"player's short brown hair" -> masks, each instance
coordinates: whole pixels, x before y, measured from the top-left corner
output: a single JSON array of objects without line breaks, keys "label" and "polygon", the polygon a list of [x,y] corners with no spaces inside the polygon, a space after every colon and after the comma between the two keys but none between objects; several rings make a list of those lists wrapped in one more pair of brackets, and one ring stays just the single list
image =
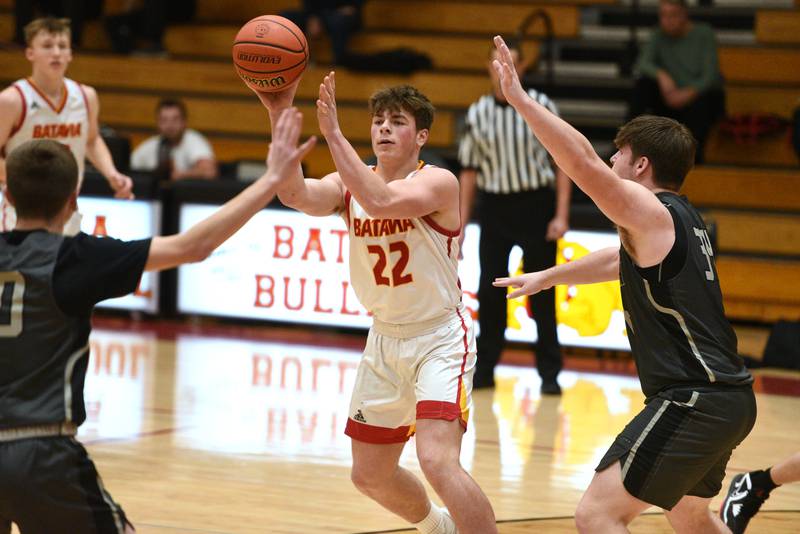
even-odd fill
[{"label": "player's short brown hair", "polygon": [[383,89],[373,94],[369,101],[369,111],[373,116],[382,113],[387,110],[392,111],[405,111],[413,115],[417,131],[425,129],[430,129],[434,118],[435,108],[428,98],[417,89],[409,85],[401,85]]},{"label": "player's short brown hair", "polygon": [[667,189],[678,191],[694,163],[696,147],[697,143],[690,131],[682,124],[670,118],[648,115],[643,115],[633,119],[620,128],[614,140],[615,145],[619,148],[629,145],[634,159],[643,156],[647,157],[653,167],[654,180],[656,184]]},{"label": "player's short brown hair", "polygon": [[25,40],[28,47],[32,46],[33,39],[41,32],[51,34],[66,34],[69,41],[71,34],[71,28],[70,19],[66,18],[44,17],[33,20],[25,26],[24,31]]},{"label": "player's short brown hair", "polygon": [[75,157],[67,146],[52,140],[29,140],[11,151],[6,160],[6,182],[16,210],[18,218],[43,218],[50,221],[62,210],[70,195],[76,190],[78,182],[78,167]]}]

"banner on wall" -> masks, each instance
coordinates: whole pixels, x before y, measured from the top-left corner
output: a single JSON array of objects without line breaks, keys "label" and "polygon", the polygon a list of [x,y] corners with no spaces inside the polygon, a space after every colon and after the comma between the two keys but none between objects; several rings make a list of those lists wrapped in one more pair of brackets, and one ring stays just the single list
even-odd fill
[{"label": "banner on wall", "polygon": [[[80,211],[82,215],[81,231],[91,235],[112,237],[123,240],[133,240],[151,237],[160,233],[161,223],[161,204],[156,201],[136,200],[130,201],[99,197],[80,197],[78,201]],[[134,310],[154,313],[158,312],[158,275],[153,272],[145,272],[142,277],[138,286],[134,293],[101,302],[96,306],[103,308]]]},{"label": "banner on wall", "polygon": [[[339,216],[313,217],[289,210],[267,209],[258,213],[238,232],[203,262],[179,267],[177,311],[187,313],[368,329],[371,323],[371,316],[358,301],[350,283],[348,265],[349,245],[345,223]],[[559,340],[566,345],[628,350],[627,341],[618,282],[585,286],[557,288],[557,311]],[[467,228],[459,274],[464,292],[465,304],[476,319],[478,311],[477,292],[480,272],[478,258],[479,226],[471,224]],[[558,262],[573,261],[597,249],[620,245],[616,233],[569,231],[559,243]],[[536,340],[536,329],[525,299],[509,301],[507,339],[526,342]],[[183,203],[180,215],[180,231],[184,231],[214,212],[218,206]],[[521,249],[515,248],[509,256],[509,273],[521,272]]]}]

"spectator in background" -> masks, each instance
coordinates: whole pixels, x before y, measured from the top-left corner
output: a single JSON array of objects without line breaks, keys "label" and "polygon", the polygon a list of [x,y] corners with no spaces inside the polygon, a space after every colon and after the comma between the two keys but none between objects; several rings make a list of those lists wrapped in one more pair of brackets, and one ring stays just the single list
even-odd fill
[{"label": "spectator in background", "polygon": [[364,0],[303,0],[301,10],[289,10],[279,13],[299,26],[309,39],[319,38],[324,28],[329,37],[333,54],[333,63],[339,65],[345,63],[348,53],[348,41],[351,35],[360,29],[362,24],[362,9]]},{"label": "spectator in background", "polygon": [[15,34],[14,41],[20,45],[26,45],[25,32],[25,27],[36,18],[38,9],[38,17],[62,17],[70,19],[71,35],[71,43],[73,48],[79,47],[81,43],[83,23],[86,19],[93,19],[98,17],[102,14],[103,0],[18,0],[14,1]]},{"label": "spectator in background", "polygon": [[139,7],[122,14],[106,18],[106,29],[115,52],[122,54],[136,53],[140,55],[157,56],[166,56],[166,51],[163,44],[163,37],[168,24],[183,23],[193,19],[196,11],[196,0],[144,0]]},{"label": "spectator in background", "polygon": [[[507,290],[491,285],[496,278],[508,276],[509,253],[514,245],[522,247],[524,271],[543,270],[556,265],[556,241],[568,230],[569,207],[571,192],[570,180],[551,160],[550,156],[519,114],[508,103],[500,88],[499,79],[491,63],[487,62],[494,92],[483,96],[469,107],[465,123],[466,130],[459,147],[461,198],[461,220],[463,227],[469,222],[476,197],[480,200],[479,220],[481,231],[479,248],[480,278],[478,293],[480,334],[477,340],[477,360],[473,388],[494,387],[494,369],[499,360],[504,346],[507,321]],[[562,357],[557,335],[555,304],[555,290],[551,288],[531,296],[530,301],[538,332],[536,351],[537,368],[542,380],[541,393],[560,395],[557,377],[562,367]],[[532,98],[557,115],[557,106],[544,94],[531,89],[527,92]],[[508,43],[516,63],[520,62],[521,53],[518,44]],[[498,53],[492,46],[490,59],[498,59]]]},{"label": "spectator in background", "polygon": [[629,118],[648,113],[669,117],[685,124],[697,140],[696,163],[702,163],[706,138],[712,125],[725,114],[723,80],[719,67],[716,38],[713,30],[708,24],[692,22],[689,18],[686,0],[659,0],[659,27],[652,32],[649,40],[641,52],[636,65],[637,79]]},{"label": "spectator in background", "polygon": [[217,177],[218,170],[212,147],[202,134],[192,129],[187,128],[187,112],[183,101],[172,99],[163,99],[159,103],[156,110],[159,135],[148,138],[135,149],[131,157],[131,170],[155,172],[163,180],[178,180],[191,178],[212,179]]}]

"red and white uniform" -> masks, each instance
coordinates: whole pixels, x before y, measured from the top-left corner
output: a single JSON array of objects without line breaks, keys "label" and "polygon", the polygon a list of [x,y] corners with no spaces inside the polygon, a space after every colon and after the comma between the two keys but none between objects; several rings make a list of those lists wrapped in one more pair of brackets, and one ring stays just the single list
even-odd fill
[{"label": "red and white uniform", "polygon": [[[14,126],[2,153],[7,156],[13,149],[31,139],[51,139],[68,146],[77,160],[79,172],[78,190],[83,178],[84,167],[89,128],[89,111],[87,98],[79,83],[65,77],[61,100],[57,102],[51,101],[35,84],[31,79],[20,79],[11,85],[20,94],[23,104],[20,122]],[[13,209],[3,201],[0,205],[0,231],[7,231],[13,228],[16,217]]]},{"label": "red and white uniform", "polygon": [[462,303],[462,293],[458,277],[459,230],[445,229],[430,216],[402,219],[382,219],[370,217],[347,191],[344,214],[349,231],[351,284],[362,305],[373,314],[374,320],[357,376],[346,430],[346,434],[357,440],[373,443],[403,442],[413,434],[415,420],[421,418],[460,420],[465,428],[471,401],[471,379],[475,362],[475,346],[472,322]]}]

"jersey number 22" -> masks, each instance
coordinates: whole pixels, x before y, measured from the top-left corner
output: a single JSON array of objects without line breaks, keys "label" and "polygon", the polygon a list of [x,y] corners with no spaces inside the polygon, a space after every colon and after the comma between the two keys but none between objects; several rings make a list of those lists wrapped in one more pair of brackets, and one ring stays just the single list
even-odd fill
[{"label": "jersey number 22", "polygon": [[409,262],[410,252],[408,246],[404,241],[398,241],[389,244],[389,254],[396,253],[401,254],[391,269],[391,281],[384,273],[388,262],[387,257],[388,256],[383,247],[379,245],[370,245],[366,248],[370,254],[374,254],[378,257],[373,269],[376,284],[395,287],[412,282],[413,278],[412,274],[403,272]]}]

